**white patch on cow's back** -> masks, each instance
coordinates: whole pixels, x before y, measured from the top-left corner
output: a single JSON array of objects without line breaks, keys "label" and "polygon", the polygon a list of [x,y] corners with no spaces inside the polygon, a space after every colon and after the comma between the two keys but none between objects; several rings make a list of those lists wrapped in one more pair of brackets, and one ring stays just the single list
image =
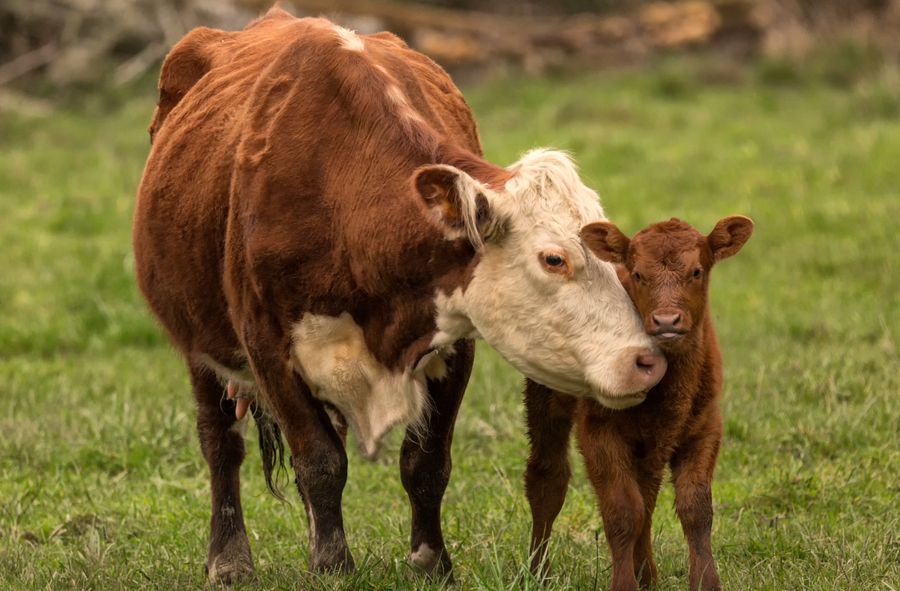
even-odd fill
[{"label": "white patch on cow's back", "polygon": [[430,364],[417,370],[391,371],[376,360],[366,345],[362,329],[354,321],[350,314],[346,312],[337,317],[307,313],[293,326],[293,359],[296,369],[310,387],[314,396],[333,405],[341,412],[359,442],[361,453],[369,459],[375,456],[382,438],[395,425],[406,423],[414,426],[422,421],[426,412],[426,398],[425,373]]},{"label": "white patch on cow's back", "polygon": [[396,84],[392,82],[387,85],[386,91],[386,95],[390,102],[394,104],[397,110],[398,116],[405,117],[417,122],[423,122],[421,116],[411,107],[409,102],[401,88]]},{"label": "white patch on cow's back", "polygon": [[353,31],[337,25],[333,26],[341,42],[341,46],[346,50],[360,52],[364,51],[365,47],[363,39],[360,37]]}]

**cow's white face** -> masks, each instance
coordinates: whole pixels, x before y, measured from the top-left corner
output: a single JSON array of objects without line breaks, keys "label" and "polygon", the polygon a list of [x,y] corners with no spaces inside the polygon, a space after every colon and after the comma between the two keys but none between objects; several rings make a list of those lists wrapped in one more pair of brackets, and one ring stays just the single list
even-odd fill
[{"label": "cow's white face", "polygon": [[[570,395],[593,398],[611,408],[623,408],[641,403],[647,390],[657,383],[665,372],[665,361],[644,331],[639,318],[612,265],[599,260],[584,245],[579,235],[583,225],[605,218],[596,194],[581,183],[574,166],[564,153],[536,149],[510,168],[516,173],[501,192],[490,191],[467,176],[456,184],[462,190],[467,182],[476,183],[469,191],[486,199],[491,213],[476,220],[480,235],[472,238],[482,250],[480,259],[467,289],[438,296],[438,338],[465,336],[463,328],[468,324],[522,373],[540,383]],[[477,212],[485,208],[476,203],[472,208]]]}]

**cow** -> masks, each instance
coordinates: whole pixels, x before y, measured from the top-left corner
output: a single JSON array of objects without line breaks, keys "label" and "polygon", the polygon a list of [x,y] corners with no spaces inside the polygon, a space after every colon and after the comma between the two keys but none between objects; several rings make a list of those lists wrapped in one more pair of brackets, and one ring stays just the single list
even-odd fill
[{"label": "cow", "polygon": [[257,423],[266,482],[274,492],[273,475],[287,441],[295,480],[309,520],[309,566],[314,572],[352,570],[355,564],[345,538],[341,502],[348,466],[344,435],[351,431],[363,456],[374,457],[385,434],[395,425],[407,426],[399,466],[412,511],[410,563],[435,577],[452,570],[440,523],[441,502],[451,471],[450,446],[454,422],[473,363],[474,339],[482,338],[526,376],[563,392],[618,407],[637,403],[665,372],[666,361],[645,331],[612,266],[590,255],[578,233],[587,223],[606,219],[595,192],[583,184],[571,159],[560,151],[536,148],[505,169],[485,161],[470,108],[443,69],[390,33],[360,35],[320,18],[299,19],[275,8],[240,32],[195,28],[170,50],[161,68],[158,104],[150,125],[151,149],[139,188],[132,226],[137,282],[150,308],[186,361],[196,402],[199,443],[209,467],[212,507],[206,572],[213,582],[229,582],[254,572],[240,500],[239,471],[244,455],[244,431],[251,414]]},{"label": "cow", "polygon": [[676,499],[675,508],[688,543],[690,589],[708,591],[721,589],[711,549],[712,503],[712,479],[723,432],[719,401],[723,384],[721,355],[708,303],[709,274],[714,264],[737,253],[751,236],[754,224],[748,217],[734,216],[721,219],[707,237],[683,221],[674,218],[639,231],[630,241],[613,223],[598,222],[587,225],[581,234],[588,247],[603,260],[619,265],[620,277],[634,301],[648,335],[652,335],[668,360],[667,373],[639,405],[617,411],[587,398],[574,398],[528,379],[525,393],[526,413],[531,449],[525,476],[526,492],[532,513],[531,568],[538,577],[546,577],[550,569],[546,556],[552,525],[563,504],[571,472],[568,457],[569,438],[573,425],[590,481],[596,493],[612,560],[612,591],[629,591],[657,583],[657,568],[652,557],[651,520],[666,466],[670,466]]}]

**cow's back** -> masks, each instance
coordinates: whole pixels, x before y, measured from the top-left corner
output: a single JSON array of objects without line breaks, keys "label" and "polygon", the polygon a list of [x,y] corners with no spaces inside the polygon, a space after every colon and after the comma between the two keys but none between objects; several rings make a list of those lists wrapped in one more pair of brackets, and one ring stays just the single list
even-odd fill
[{"label": "cow's back", "polygon": [[[135,215],[134,242],[138,282],[152,307],[184,353],[203,351],[225,362],[239,348],[229,311],[247,286],[233,280],[251,273],[270,273],[281,281],[271,289],[307,290],[305,308],[313,301],[335,302],[364,286],[377,290],[380,263],[398,257],[422,229],[405,188],[414,167],[426,163],[432,139],[447,139],[474,153],[481,153],[475,124],[462,97],[441,69],[388,34],[364,37],[365,54],[343,47],[339,29],[320,19],[296,19],[276,9],[243,31],[230,33],[208,29],[195,29],[168,55],[160,78],[160,102],[151,125],[152,148],[141,183]],[[402,98],[393,105],[410,109],[412,117],[426,124],[405,130],[396,122],[397,112],[381,93],[396,83]],[[388,220],[397,240],[373,242]],[[419,138],[409,136],[424,129],[434,131]]]}]

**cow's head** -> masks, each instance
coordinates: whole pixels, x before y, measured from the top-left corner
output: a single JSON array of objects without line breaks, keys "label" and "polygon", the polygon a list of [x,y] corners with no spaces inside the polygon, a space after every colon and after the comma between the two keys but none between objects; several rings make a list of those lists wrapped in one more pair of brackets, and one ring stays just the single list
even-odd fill
[{"label": "cow's head", "polygon": [[676,352],[690,344],[691,338],[701,326],[707,305],[710,270],[715,263],[736,254],[751,236],[754,222],[740,215],[721,219],[707,237],[688,224],[676,218],[650,226],[639,232],[630,240],[614,225],[608,222],[598,222],[586,226],[582,234],[586,242],[599,258],[622,266],[621,279],[632,297],[643,320],[645,331],[654,338],[665,352]]},{"label": "cow's head", "polygon": [[438,293],[437,346],[464,336],[481,336],[522,373],[538,382],[565,393],[595,399],[608,407],[623,408],[642,402],[646,391],[656,384],[665,372],[666,362],[643,329],[629,297],[618,280],[613,266],[592,255],[579,235],[583,225],[605,217],[596,194],[582,183],[568,155],[557,151],[534,150],[510,167],[504,186],[492,190],[457,168],[441,165],[424,167],[418,171],[415,184],[433,217],[448,239],[467,238],[478,250],[470,282],[450,293]]}]

